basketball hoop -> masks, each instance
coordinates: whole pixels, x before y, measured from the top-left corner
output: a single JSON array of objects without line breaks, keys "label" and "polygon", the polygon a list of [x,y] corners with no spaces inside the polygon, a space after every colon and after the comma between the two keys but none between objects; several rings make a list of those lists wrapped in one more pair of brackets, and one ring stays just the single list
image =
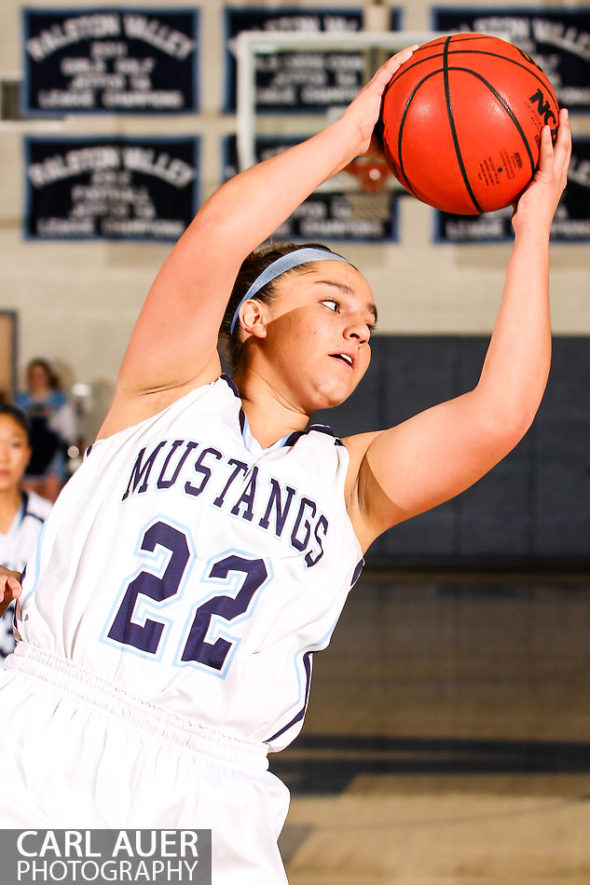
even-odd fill
[{"label": "basketball hoop", "polygon": [[361,156],[356,158],[342,170],[357,178],[363,191],[371,193],[378,193],[383,191],[387,180],[391,173],[385,159],[375,156]]}]

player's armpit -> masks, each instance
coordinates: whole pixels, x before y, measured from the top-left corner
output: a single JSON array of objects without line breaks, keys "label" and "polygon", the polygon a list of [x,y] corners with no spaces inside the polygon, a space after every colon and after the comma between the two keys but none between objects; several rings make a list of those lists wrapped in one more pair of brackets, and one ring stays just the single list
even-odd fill
[{"label": "player's armpit", "polygon": [[461,493],[484,475],[516,445],[528,428],[530,421],[494,415],[485,408],[484,400],[476,390],[431,408],[393,428],[377,433],[348,438],[345,442],[351,454],[351,462],[358,470],[349,498],[349,513],[361,545],[365,550],[384,531]]}]

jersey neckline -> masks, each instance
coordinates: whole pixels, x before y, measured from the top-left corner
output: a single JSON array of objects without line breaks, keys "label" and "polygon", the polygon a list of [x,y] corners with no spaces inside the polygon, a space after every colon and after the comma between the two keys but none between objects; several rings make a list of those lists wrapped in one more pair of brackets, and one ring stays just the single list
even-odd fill
[{"label": "jersey neckline", "polygon": [[[242,405],[239,411],[239,419],[240,431],[245,448],[252,454],[259,454],[281,448],[293,446],[302,437],[312,432],[320,432],[332,437],[335,445],[343,445],[342,441],[337,437],[329,425],[319,424],[314,423],[309,425],[304,430],[288,433],[267,447],[261,445],[251,432],[247,416]],[[232,377],[223,372],[219,379],[224,381],[237,398],[242,402],[240,392]]]}]

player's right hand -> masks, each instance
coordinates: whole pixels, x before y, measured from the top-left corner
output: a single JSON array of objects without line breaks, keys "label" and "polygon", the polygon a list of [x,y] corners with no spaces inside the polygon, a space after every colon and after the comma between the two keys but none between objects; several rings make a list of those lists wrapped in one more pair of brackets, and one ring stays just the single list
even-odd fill
[{"label": "player's right hand", "polygon": [[12,571],[0,566],[0,616],[2,616],[12,601],[20,597],[22,590],[20,579],[20,573],[16,571]]},{"label": "player's right hand", "polygon": [[395,72],[411,57],[418,44],[415,44],[400,51],[390,58],[379,68],[368,83],[363,87],[344,112],[342,119],[353,125],[355,134],[359,138],[354,150],[353,158],[363,154],[369,149],[374,129],[379,117],[383,93]]}]

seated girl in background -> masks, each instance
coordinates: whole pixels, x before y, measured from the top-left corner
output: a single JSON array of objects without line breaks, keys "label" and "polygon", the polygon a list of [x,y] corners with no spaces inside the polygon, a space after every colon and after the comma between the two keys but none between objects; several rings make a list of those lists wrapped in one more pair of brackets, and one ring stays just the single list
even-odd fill
[{"label": "seated girl in background", "polygon": [[26,371],[27,389],[17,395],[16,404],[26,415],[29,425],[30,440],[32,451],[23,486],[54,502],[68,477],[67,468],[67,448],[76,441],[76,423],[74,409],[69,397],[62,389],[57,376],[47,360],[36,358],[29,363]]}]

